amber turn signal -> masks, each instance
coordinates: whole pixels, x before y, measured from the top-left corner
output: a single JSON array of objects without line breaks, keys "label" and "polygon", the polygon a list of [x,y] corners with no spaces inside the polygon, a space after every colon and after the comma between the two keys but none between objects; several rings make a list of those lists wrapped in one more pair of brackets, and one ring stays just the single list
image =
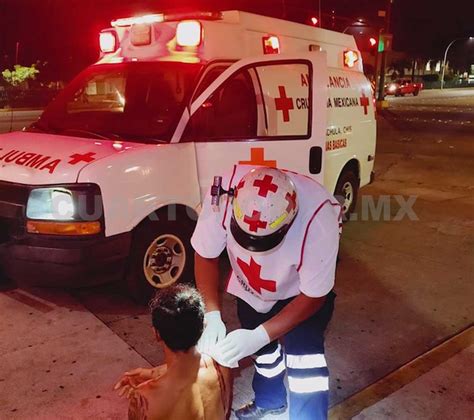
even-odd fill
[{"label": "amber turn signal", "polygon": [[34,234],[59,235],[66,236],[79,236],[94,235],[101,232],[101,223],[97,221],[93,222],[51,222],[27,221],[27,232]]}]

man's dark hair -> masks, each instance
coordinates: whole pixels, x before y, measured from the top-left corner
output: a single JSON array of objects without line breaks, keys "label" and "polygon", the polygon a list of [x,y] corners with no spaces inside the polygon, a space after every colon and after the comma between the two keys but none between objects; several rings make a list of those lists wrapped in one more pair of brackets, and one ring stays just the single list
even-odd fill
[{"label": "man's dark hair", "polygon": [[174,285],[157,292],[155,297],[150,301],[150,305],[153,326],[157,331],[166,345],[173,351],[186,351],[196,345],[202,334],[204,326],[204,304],[201,296],[195,288],[187,285]]}]

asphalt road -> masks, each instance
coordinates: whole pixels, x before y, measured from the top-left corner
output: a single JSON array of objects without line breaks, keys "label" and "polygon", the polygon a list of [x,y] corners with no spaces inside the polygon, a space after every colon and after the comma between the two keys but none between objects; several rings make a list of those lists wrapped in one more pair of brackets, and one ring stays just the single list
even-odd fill
[{"label": "asphalt road", "polygon": [[[474,89],[458,91],[423,92],[416,98],[407,97],[390,99],[390,109],[379,114],[375,183],[362,189],[355,219],[345,225],[342,239],[336,290],[338,295],[334,317],[327,336],[327,352],[331,375],[331,405],[338,403],[467,327],[474,318],[472,299],[474,295],[474,224],[472,215],[474,211]],[[116,336],[150,363],[156,365],[162,361],[162,354],[152,337],[147,309],[133,304],[115,284],[104,287],[71,292],[73,301],[81,304]],[[225,317],[230,329],[238,327],[232,298],[225,299]],[[251,369],[243,369],[239,379],[241,389],[248,389]],[[61,295],[48,294],[47,300],[61,305]],[[381,209],[377,217],[374,205]]]}]

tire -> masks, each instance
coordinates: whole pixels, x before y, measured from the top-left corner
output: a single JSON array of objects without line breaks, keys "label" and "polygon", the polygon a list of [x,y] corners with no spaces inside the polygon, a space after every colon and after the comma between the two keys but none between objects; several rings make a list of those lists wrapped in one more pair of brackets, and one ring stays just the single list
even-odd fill
[{"label": "tire", "polygon": [[152,220],[148,218],[144,221],[134,230],[129,261],[125,278],[125,283],[128,294],[136,301],[141,304],[147,304],[157,291],[178,282],[194,283],[194,252],[191,246],[190,241],[196,223],[182,209],[178,209],[175,217],[168,217],[168,209],[163,209],[155,213],[159,220]]},{"label": "tire", "polygon": [[417,89],[413,92],[413,96],[418,96],[419,92],[419,90]]},{"label": "tire", "polygon": [[350,219],[350,215],[354,212],[357,202],[358,193],[360,181],[354,172],[350,169],[346,169],[340,176],[336,186],[335,193],[334,195],[343,207],[343,217],[344,223]]}]

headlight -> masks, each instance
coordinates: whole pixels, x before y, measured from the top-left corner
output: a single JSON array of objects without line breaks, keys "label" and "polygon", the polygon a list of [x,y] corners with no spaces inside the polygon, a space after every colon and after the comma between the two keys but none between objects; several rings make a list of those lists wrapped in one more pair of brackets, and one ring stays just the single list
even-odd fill
[{"label": "headlight", "polygon": [[393,84],[389,86],[389,91],[393,92],[394,91],[397,89],[397,86]]},{"label": "headlight", "polygon": [[27,207],[27,218],[34,220],[57,220],[61,221],[74,220],[75,212],[75,205],[74,205],[72,192],[64,188],[42,188],[32,190],[29,197]]},{"label": "headlight", "polygon": [[31,189],[26,208],[27,224],[27,232],[37,234],[78,236],[79,235],[92,235],[101,233],[103,224],[103,208],[100,188],[94,184],[73,184],[61,186]]}]

